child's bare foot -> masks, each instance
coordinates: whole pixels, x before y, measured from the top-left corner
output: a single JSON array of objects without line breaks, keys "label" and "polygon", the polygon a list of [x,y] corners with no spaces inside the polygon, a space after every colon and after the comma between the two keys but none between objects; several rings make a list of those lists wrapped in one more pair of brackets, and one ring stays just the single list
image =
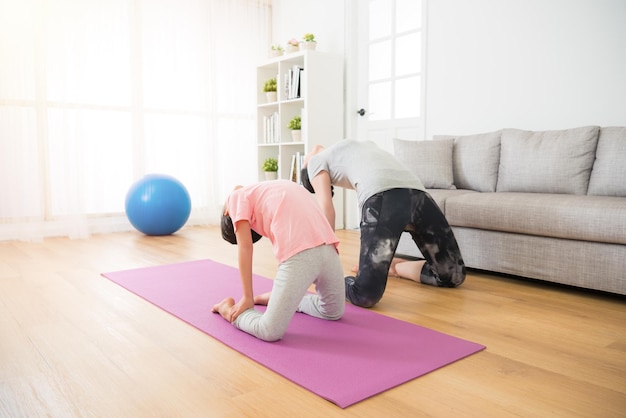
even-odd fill
[{"label": "child's bare foot", "polygon": [[265,305],[265,307],[268,303],[270,298],[271,292],[267,292],[259,295],[255,295],[254,298],[254,304],[257,305]]},{"label": "child's bare foot", "polygon": [[351,268],[351,272],[356,273],[358,273],[358,266],[354,265],[356,266],[354,266]]},{"label": "child's bare foot", "polygon": [[232,312],[232,308],[235,303],[234,299],[231,297],[227,297],[220,302],[216,304],[212,308],[212,313],[218,313],[227,321],[231,322]]}]

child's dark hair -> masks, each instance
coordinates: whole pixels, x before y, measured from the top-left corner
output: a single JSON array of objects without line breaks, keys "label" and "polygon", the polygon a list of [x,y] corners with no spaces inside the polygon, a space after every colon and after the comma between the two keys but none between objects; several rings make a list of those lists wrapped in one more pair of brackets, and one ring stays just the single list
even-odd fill
[{"label": "child's dark hair", "polygon": [[[222,238],[226,241],[232,244],[237,244],[236,234],[235,233],[233,224],[232,219],[229,215],[222,214],[221,221],[221,230]],[[252,238],[253,243],[257,242],[262,236],[253,230],[251,230]]]},{"label": "child's dark hair", "polygon": [[[300,177],[302,185],[306,189],[311,193],[315,193],[315,191],[310,181],[308,173],[308,169],[306,167],[301,169]],[[334,188],[331,184],[331,196],[334,196]]]}]

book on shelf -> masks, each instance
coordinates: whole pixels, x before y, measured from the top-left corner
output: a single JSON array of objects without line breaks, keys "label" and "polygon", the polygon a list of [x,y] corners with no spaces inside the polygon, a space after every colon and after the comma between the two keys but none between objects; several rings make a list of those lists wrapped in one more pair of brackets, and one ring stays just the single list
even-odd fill
[{"label": "book on shelf", "polygon": [[273,142],[278,144],[281,140],[280,118],[280,115],[277,113],[279,112],[274,112],[272,120],[273,132]]},{"label": "book on shelf", "polygon": [[280,143],[280,118],[278,112],[274,112],[272,115],[263,117],[263,143],[267,144],[272,143]]},{"label": "book on shelf", "polygon": [[301,171],[303,166],[304,156],[301,152],[297,152],[292,155],[291,163],[290,176],[289,175],[290,180],[295,182],[298,184],[302,184],[301,177]]},{"label": "book on shelf", "polygon": [[299,68],[298,75],[298,84],[296,93],[298,98],[302,97],[302,92],[301,94],[302,89],[301,89],[303,77],[304,68]]},{"label": "book on shelf", "polygon": [[300,87],[301,83],[301,75],[303,68],[298,65],[294,65],[292,68],[288,69],[285,75],[284,84],[283,86],[284,90],[284,94],[287,99],[295,99],[301,97],[301,91]]},{"label": "book on shelf", "polygon": [[292,94],[291,98],[298,98],[299,96],[300,71],[300,67],[298,65],[294,65],[292,69],[292,73],[291,94]]},{"label": "book on shelf", "polygon": [[296,173],[296,163],[295,165],[296,158],[296,154],[292,155],[291,162],[289,179],[294,182],[297,182]]},{"label": "book on shelf", "polygon": [[297,152],[296,155],[296,182],[297,184],[301,184],[301,173],[300,173],[302,165],[302,160],[300,152]]}]

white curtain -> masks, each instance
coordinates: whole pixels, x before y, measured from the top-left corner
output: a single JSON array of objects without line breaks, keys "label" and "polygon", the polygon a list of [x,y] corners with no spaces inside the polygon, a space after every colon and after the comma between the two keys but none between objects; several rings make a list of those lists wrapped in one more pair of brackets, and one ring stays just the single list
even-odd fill
[{"label": "white curtain", "polygon": [[132,183],[148,173],[172,174],[188,188],[192,202],[192,213],[188,224],[215,223],[224,198],[233,185],[256,180],[254,107],[256,94],[255,67],[265,57],[271,37],[271,0],[0,0],[0,240],[39,240],[46,236],[85,237],[92,233],[132,229],[124,213],[124,198]]}]

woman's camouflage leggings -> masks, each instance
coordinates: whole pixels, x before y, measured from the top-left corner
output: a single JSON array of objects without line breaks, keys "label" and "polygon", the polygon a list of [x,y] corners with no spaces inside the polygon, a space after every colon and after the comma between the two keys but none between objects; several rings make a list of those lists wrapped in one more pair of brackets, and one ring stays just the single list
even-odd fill
[{"label": "woman's camouflage leggings", "polygon": [[426,261],[421,273],[420,282],[441,287],[457,287],[465,280],[466,269],[457,243],[450,226],[438,206],[428,193],[413,189],[391,189],[377,194],[369,198],[363,206],[360,226],[361,242],[358,275],[346,277],[346,297],[352,304],[365,307],[372,307],[381,299],[386,287],[388,272],[403,230],[409,232]]}]

